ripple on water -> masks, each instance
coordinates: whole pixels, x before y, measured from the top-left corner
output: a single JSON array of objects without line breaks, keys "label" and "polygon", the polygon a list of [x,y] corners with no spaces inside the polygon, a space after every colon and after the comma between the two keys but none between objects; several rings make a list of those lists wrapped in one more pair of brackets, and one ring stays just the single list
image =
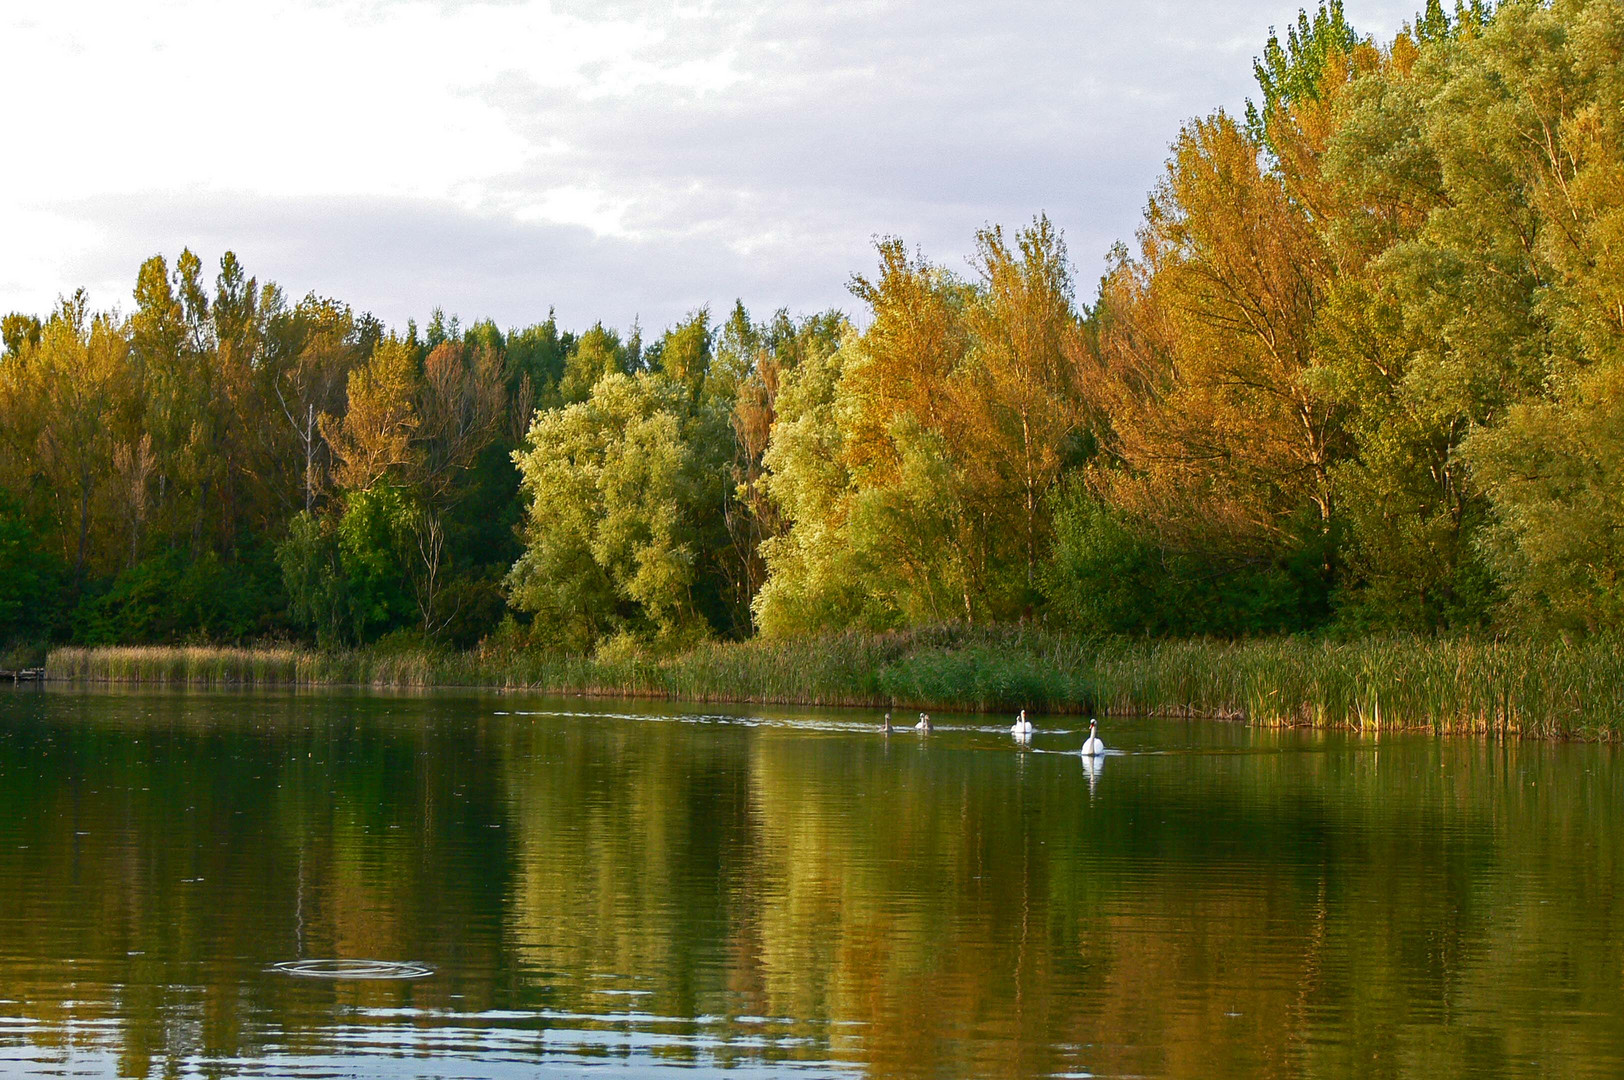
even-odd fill
[{"label": "ripple on water", "polygon": [[311,959],[281,962],[271,966],[270,970],[296,977],[332,980],[408,980],[425,978],[434,974],[434,968],[425,964],[361,959]]}]

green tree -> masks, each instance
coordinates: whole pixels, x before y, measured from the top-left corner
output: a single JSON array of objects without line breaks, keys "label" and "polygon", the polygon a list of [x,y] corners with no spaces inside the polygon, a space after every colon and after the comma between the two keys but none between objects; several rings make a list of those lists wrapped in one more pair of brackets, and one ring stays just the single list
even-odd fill
[{"label": "green tree", "polygon": [[[1472,474],[1465,444],[1471,431],[1498,427],[1524,403],[1574,383],[1565,374],[1584,362],[1557,315],[1570,293],[1558,254],[1586,233],[1587,211],[1572,202],[1578,162],[1576,135],[1619,18],[1608,4],[1505,5],[1487,22],[1480,10],[1460,9],[1444,33],[1434,13],[1419,20],[1420,49],[1402,34],[1383,67],[1360,80],[1347,96],[1345,121],[1326,153],[1326,175],[1341,190],[1345,208],[1333,233],[1344,268],[1320,326],[1331,390],[1350,406],[1357,455],[1339,468],[1337,481],[1350,521],[1348,616],[1352,622],[1429,626],[1480,624],[1491,616],[1496,595],[1484,557],[1484,530],[1494,518],[1489,494]],[[1567,43],[1588,27],[1595,36],[1577,50]],[[1494,459],[1505,463],[1506,443],[1491,439]]]},{"label": "green tree", "polygon": [[621,340],[617,333],[597,323],[575,341],[565,361],[563,373],[558,383],[558,395],[565,404],[585,401],[599,380],[609,375],[630,373],[634,367],[631,352]]},{"label": "green tree", "polygon": [[786,531],[784,515],[768,490],[769,472],[765,458],[778,423],[777,401],[785,383],[802,364],[829,356],[851,328],[842,313],[830,311],[795,321],[781,308],[767,323],[754,324],[740,301],[719,333],[711,380],[733,398],[732,420],[734,455],[730,472],[733,486],[723,504],[732,551],[729,566],[730,606],[743,616],[737,621],[740,631],[755,631],[754,602],[768,577],[762,545]]},{"label": "green tree", "polygon": [[1248,100],[1246,107],[1246,127],[1252,138],[1277,153],[1281,151],[1274,144],[1272,128],[1290,107],[1320,99],[1327,75],[1338,72],[1340,60],[1350,54],[1358,43],[1359,37],[1346,19],[1342,0],[1322,0],[1312,17],[1300,8],[1296,24],[1288,27],[1284,45],[1272,28],[1262,57],[1254,59],[1254,76],[1262,95],[1261,105]]},{"label": "green tree", "polygon": [[[580,651],[620,633],[634,639],[670,643],[708,636],[722,629],[707,612],[707,594],[718,595],[714,561],[725,538],[716,534],[721,521],[722,469],[729,456],[726,407],[695,396],[691,386],[659,370],[630,375],[620,372],[600,378],[583,401],[539,413],[529,435],[529,447],[515,453],[528,508],[524,526],[525,550],[509,575],[510,599],[517,608],[534,613],[537,634],[552,643]],[[607,332],[583,337],[613,340]]]},{"label": "green tree", "polygon": [[411,594],[408,558],[412,554],[413,530],[420,511],[398,487],[378,486],[346,493],[336,529],[337,548],[348,608],[350,638],[358,644],[371,641],[384,632],[410,625],[418,613]]},{"label": "green tree", "polygon": [[895,615],[887,612],[865,587],[867,566],[848,541],[847,528],[854,480],[846,448],[847,435],[838,412],[839,391],[848,361],[861,346],[850,331],[840,349],[813,351],[784,373],[774,402],[776,417],[763,459],[767,472],[762,483],[787,528],[763,540],[760,548],[768,573],[753,602],[756,628],[766,637],[785,638],[836,626],[856,625],[876,628],[894,623]]},{"label": "green tree", "polygon": [[[1483,274],[1498,273],[1500,289],[1487,295],[1493,307],[1474,321],[1489,329],[1471,355],[1492,408],[1472,415],[1477,426],[1460,443],[1460,457],[1493,510],[1477,539],[1510,597],[1509,615],[1518,625],[1587,631],[1616,628],[1624,621],[1624,550],[1617,539],[1624,515],[1617,493],[1624,465],[1618,450],[1624,425],[1624,121],[1615,105],[1624,89],[1624,13],[1610,3],[1570,0],[1545,7],[1507,6],[1464,53],[1444,101],[1491,118],[1476,143],[1501,186],[1498,208],[1508,215],[1497,242],[1479,248]],[[1455,259],[1466,260],[1464,238],[1447,233]],[[1459,228],[1488,226],[1476,217]],[[1459,119],[1447,132],[1459,138]]]},{"label": "green tree", "polygon": [[330,647],[347,643],[351,631],[350,606],[347,584],[336,535],[329,522],[309,511],[300,511],[289,521],[287,537],[276,548],[276,560],[282,572],[290,619],[295,625],[312,633],[320,645]]},{"label": "green tree", "polygon": [[12,643],[42,643],[52,631],[57,615],[55,600],[65,575],[62,563],[51,551],[41,522],[33,519],[25,506],[8,493],[0,490],[0,648]]}]

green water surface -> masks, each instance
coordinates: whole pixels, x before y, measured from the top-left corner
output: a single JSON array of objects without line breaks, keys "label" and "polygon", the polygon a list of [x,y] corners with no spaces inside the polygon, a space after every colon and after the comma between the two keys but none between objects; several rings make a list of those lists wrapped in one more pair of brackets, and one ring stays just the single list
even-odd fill
[{"label": "green water surface", "polygon": [[[995,720],[939,717],[937,731],[880,736],[869,713],[687,707],[489,694],[134,692],[56,689],[0,691],[0,1075],[398,1077],[837,1075],[976,1077],[1619,1077],[1624,1069],[1624,769],[1609,746],[1258,731],[1225,724],[1111,719],[1101,731],[1114,753],[1096,770],[1084,765],[1076,720],[1038,718],[1039,734],[1023,748]],[[412,961],[433,973],[406,980],[300,978],[274,965],[312,959]]]}]

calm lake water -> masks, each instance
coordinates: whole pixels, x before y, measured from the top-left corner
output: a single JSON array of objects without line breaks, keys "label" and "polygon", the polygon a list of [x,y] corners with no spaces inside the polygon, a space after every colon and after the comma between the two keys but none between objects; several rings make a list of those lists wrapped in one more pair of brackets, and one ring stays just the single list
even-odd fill
[{"label": "calm lake water", "polygon": [[[1624,1074],[1624,769],[1611,747],[1263,732],[1223,724],[1111,720],[1101,732],[1116,752],[1092,772],[1075,753],[1085,735],[1073,720],[1043,719],[1028,750],[989,720],[945,717],[935,733],[879,736],[866,712],[715,710],[490,694],[88,692],[0,690],[0,1075],[102,1076],[498,1077],[584,1071],[615,1076],[838,1074],[950,1077],[1616,1077]],[[321,958],[421,964],[430,975],[400,980],[299,978],[274,965]]]}]

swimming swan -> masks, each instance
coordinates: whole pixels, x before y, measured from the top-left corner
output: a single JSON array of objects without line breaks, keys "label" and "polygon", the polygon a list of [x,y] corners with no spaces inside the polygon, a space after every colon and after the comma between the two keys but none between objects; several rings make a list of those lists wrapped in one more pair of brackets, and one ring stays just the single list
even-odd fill
[{"label": "swimming swan", "polygon": [[1027,717],[1024,709],[1022,709],[1016,721],[1010,729],[1011,734],[1019,738],[1029,736],[1034,732],[1034,726]]},{"label": "swimming swan", "polygon": [[1089,737],[1082,746],[1081,752],[1084,757],[1102,757],[1106,752],[1105,745],[1097,736],[1097,721],[1091,719]]},{"label": "swimming swan", "polygon": [[889,734],[893,731],[892,720],[892,714],[888,711],[884,716],[881,728],[882,733]]},{"label": "swimming swan", "polygon": [[933,729],[933,725],[927,713],[921,712],[919,721],[915,726],[916,730],[928,732]]}]

